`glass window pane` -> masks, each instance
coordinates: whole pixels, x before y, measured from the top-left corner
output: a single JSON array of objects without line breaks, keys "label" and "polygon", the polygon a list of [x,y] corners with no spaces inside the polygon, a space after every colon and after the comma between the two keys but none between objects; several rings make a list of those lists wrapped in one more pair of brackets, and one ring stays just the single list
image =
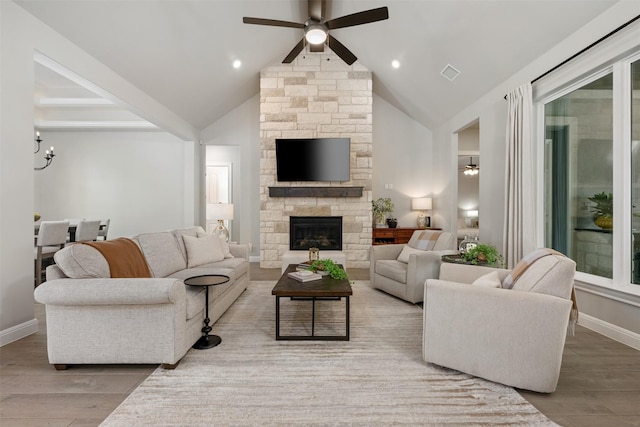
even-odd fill
[{"label": "glass window pane", "polygon": [[631,137],[632,143],[631,150],[632,172],[631,176],[632,206],[632,227],[633,237],[632,242],[633,246],[632,279],[632,283],[636,284],[640,284],[640,61],[635,61],[631,67],[631,87],[632,91],[631,114]]},{"label": "glass window pane", "polygon": [[613,132],[612,128],[613,110],[612,100],[613,92],[613,78],[611,73],[545,105],[545,228],[546,245],[560,251],[575,260],[579,271],[609,278],[613,278],[612,245],[613,208],[612,204],[613,182]]}]

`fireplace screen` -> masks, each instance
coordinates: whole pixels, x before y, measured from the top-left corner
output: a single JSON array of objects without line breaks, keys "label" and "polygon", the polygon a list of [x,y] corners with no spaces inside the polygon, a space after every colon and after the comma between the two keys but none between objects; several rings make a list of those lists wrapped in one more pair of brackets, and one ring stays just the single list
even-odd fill
[{"label": "fireplace screen", "polygon": [[342,250],[342,217],[290,217],[290,250],[307,250],[310,248],[315,247],[321,250]]}]

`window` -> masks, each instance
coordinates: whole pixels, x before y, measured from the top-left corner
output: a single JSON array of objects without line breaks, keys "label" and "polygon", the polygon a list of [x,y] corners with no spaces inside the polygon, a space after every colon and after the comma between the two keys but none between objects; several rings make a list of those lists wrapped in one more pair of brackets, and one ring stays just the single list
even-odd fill
[{"label": "window", "polygon": [[640,52],[636,46],[633,54],[623,59],[613,59],[588,76],[573,80],[580,82],[568,84],[541,101],[544,115],[544,136],[541,140],[544,166],[544,244],[564,253],[576,261],[577,271],[593,277],[592,283],[623,285],[640,284]]},{"label": "window", "polygon": [[576,261],[576,271],[613,278],[613,243],[612,239],[613,217],[612,193],[613,189],[613,105],[612,101],[613,87],[613,73],[608,73],[545,105],[545,192],[548,196],[546,206],[546,245],[558,250]]}]

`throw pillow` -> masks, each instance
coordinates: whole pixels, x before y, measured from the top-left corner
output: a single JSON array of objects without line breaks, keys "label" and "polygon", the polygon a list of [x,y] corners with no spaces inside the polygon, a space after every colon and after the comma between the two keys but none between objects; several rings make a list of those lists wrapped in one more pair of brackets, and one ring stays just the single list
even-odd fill
[{"label": "throw pillow", "polygon": [[397,260],[401,262],[407,263],[409,262],[409,258],[411,254],[422,254],[426,252],[423,250],[413,248],[407,245],[403,248],[401,252],[397,258]]},{"label": "throw pillow", "polygon": [[230,248],[229,243],[224,236],[218,236],[223,250],[224,257],[225,259],[230,258],[234,258],[234,257],[230,252]]},{"label": "throw pillow", "polygon": [[438,239],[442,233],[442,231],[426,230],[422,231],[418,230],[413,233],[407,245],[415,249],[424,250],[433,250],[434,247]]},{"label": "throw pillow", "polygon": [[496,288],[501,288],[501,282],[497,271],[493,271],[478,278],[472,283],[472,285]]},{"label": "throw pillow", "polygon": [[[225,259],[230,258],[234,258],[234,257],[230,252],[230,248],[229,243],[225,237],[223,236],[218,236],[220,239],[221,244]],[[205,236],[209,235],[209,234],[203,231],[198,231],[197,235],[199,238]]]},{"label": "throw pillow", "polygon": [[187,267],[192,268],[201,265],[220,261],[224,259],[224,254],[220,240],[218,236],[208,235],[199,238],[185,235],[183,235],[183,239],[187,254]]}]

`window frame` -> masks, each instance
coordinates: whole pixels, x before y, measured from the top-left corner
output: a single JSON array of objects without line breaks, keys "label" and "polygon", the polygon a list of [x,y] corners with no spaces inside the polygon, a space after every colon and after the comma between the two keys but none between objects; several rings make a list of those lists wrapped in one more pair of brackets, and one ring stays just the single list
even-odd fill
[{"label": "window frame", "polygon": [[535,190],[537,211],[536,230],[536,245],[540,247],[545,245],[545,186],[544,155],[545,133],[545,105],[609,73],[613,73],[613,167],[614,221],[615,227],[613,233],[613,279],[576,271],[577,286],[594,293],[627,302],[631,299],[635,305],[640,306],[640,285],[631,283],[632,250],[631,149],[632,118],[631,113],[631,64],[640,60],[640,24],[633,27],[617,34],[537,82],[533,84],[534,117],[534,139],[536,146],[536,162],[535,169],[537,186]]}]

